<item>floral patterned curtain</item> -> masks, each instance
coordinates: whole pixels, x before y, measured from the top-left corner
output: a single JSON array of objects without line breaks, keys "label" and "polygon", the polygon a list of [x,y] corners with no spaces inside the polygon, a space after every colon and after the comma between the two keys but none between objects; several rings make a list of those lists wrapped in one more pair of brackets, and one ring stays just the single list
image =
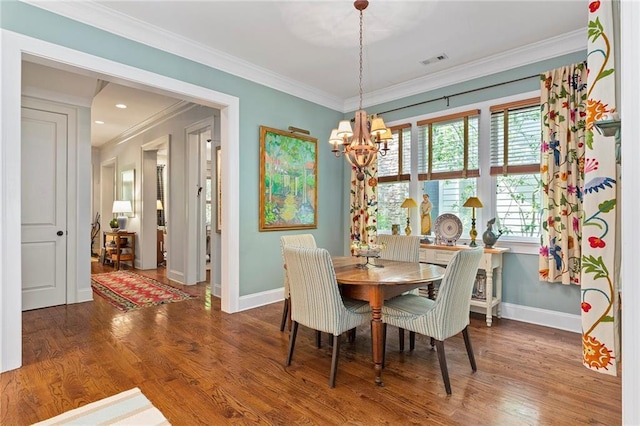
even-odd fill
[{"label": "floral patterned curtain", "polygon": [[542,141],[541,151],[542,217],[542,241],[539,259],[539,280],[567,284],[580,284],[581,247],[582,233],[583,205],[582,195],[585,140],[587,84],[587,68],[585,62],[553,70],[541,75]]},{"label": "floral patterned curtain", "polygon": [[618,269],[617,258],[620,243],[616,237],[618,199],[617,194],[617,169],[614,139],[600,134],[593,126],[596,121],[610,120],[616,115],[613,21],[613,7],[611,1],[594,1],[589,4],[588,42],[588,76],[587,152],[585,157],[584,216],[583,222],[584,238],[582,242],[582,297],[583,363],[587,368],[613,375],[617,374],[617,359],[619,352]]},{"label": "floral patterned curtain", "polygon": [[351,175],[350,218],[350,232],[351,248],[352,256],[354,253],[354,242],[358,241],[362,243],[371,244],[376,242],[377,236],[377,214],[378,210],[377,187],[377,160],[374,160],[372,164],[364,170],[365,177],[363,181],[357,180],[355,167],[352,167]]}]

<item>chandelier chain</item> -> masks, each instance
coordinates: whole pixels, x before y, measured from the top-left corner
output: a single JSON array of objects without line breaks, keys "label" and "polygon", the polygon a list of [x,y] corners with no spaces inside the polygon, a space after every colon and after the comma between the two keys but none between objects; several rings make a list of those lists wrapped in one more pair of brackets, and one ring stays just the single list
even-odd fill
[{"label": "chandelier chain", "polygon": [[359,40],[359,50],[360,48],[359,55],[359,110],[362,110],[363,92],[363,83],[362,85],[363,75],[363,10],[360,10],[360,17]]}]

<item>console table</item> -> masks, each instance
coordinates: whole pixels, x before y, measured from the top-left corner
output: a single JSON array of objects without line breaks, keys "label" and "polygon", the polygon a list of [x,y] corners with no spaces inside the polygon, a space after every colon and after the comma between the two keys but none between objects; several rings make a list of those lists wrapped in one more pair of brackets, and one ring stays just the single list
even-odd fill
[{"label": "console table", "polygon": [[[502,278],[503,253],[509,251],[509,248],[499,247],[484,248],[484,253],[479,266],[479,270],[484,270],[486,275],[486,299],[481,299],[471,298],[471,306],[481,307],[486,313],[486,322],[487,326],[491,326],[492,322],[493,309],[495,308],[497,317],[501,318]],[[420,253],[420,262],[443,265],[447,265],[456,252],[461,250],[470,249],[465,245],[460,245],[450,246],[431,244],[421,244]],[[495,296],[493,296],[494,290],[494,282],[495,284]]]},{"label": "console table", "polygon": [[114,264],[115,269],[120,269],[120,262],[125,261],[131,262],[131,267],[134,268],[135,254],[135,232],[117,231],[119,232],[109,232],[105,231],[103,234],[103,241],[105,253],[105,260],[108,260]]}]

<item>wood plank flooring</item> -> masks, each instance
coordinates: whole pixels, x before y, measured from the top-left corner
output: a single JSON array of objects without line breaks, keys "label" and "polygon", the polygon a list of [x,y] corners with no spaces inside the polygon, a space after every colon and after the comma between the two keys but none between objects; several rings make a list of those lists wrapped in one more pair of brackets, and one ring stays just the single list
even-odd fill
[{"label": "wood plank flooring", "polygon": [[[446,396],[435,350],[430,349],[428,339],[418,336],[414,352],[399,353],[396,329],[389,328],[383,387],[375,387],[368,327],[360,327],[353,345],[343,338],[335,389],[328,388],[331,352],[327,337],[321,350],[315,347],[314,332],[301,326],[291,367],[284,367],[289,334],[278,331],[283,306],[279,303],[231,315],[221,312],[219,300],[211,296],[206,283],[188,287],[170,283],[198,298],[123,314],[96,295],[93,302],[23,312],[23,368],[0,374],[0,425],[27,425],[137,386],[173,425],[262,424],[375,425],[379,424],[480,425],[621,425],[621,379],[592,372],[581,366],[581,340],[578,334],[502,319],[488,329],[482,316],[472,316],[470,331],[479,371],[472,373],[461,335],[450,339],[445,344],[453,395]],[[162,271],[136,271],[170,284]],[[113,269],[94,263],[93,272],[107,272]]]}]

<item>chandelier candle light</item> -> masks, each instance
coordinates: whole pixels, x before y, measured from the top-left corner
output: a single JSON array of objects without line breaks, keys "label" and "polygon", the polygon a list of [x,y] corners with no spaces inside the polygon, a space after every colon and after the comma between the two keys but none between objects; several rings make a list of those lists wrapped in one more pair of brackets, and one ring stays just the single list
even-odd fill
[{"label": "chandelier candle light", "polygon": [[477,233],[475,223],[476,225],[475,210],[477,208],[482,208],[483,206],[480,200],[476,197],[469,197],[463,205],[463,207],[472,207],[472,222],[470,233],[471,241],[469,245],[471,247],[477,247],[476,241]]},{"label": "chandelier candle light", "polygon": [[410,209],[413,208],[417,208],[418,206],[416,202],[413,198],[408,198],[406,199],[405,199],[401,206],[403,208],[407,208],[407,225],[405,229],[405,234],[407,235],[411,235],[412,229],[411,230],[410,219]]},{"label": "chandelier candle light", "polygon": [[362,86],[363,64],[363,10],[367,8],[370,3],[366,0],[356,0],[353,5],[359,12],[360,17],[359,46],[359,107],[355,114],[355,125],[353,131],[349,120],[340,121],[337,129],[332,130],[329,140],[333,147],[332,151],[337,158],[344,154],[349,163],[356,168],[358,181],[363,181],[365,176],[364,171],[374,160],[379,151],[382,156],[386,155],[388,149],[388,140],[392,139],[391,131],[386,126],[383,119],[374,115],[370,122],[366,112],[362,108],[363,90]]}]

